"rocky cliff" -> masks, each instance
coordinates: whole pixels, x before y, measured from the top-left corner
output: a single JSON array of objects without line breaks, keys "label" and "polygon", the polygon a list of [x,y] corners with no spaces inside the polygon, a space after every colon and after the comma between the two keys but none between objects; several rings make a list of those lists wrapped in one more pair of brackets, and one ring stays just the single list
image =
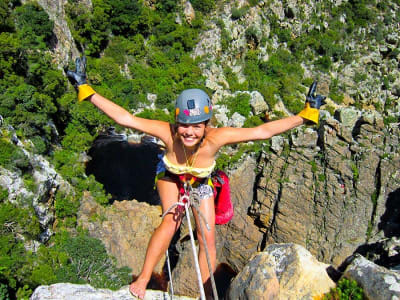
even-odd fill
[{"label": "rocky cliff", "polygon": [[[274,138],[275,144],[269,153],[264,153],[260,159],[263,169],[256,185],[257,193],[251,208],[251,214],[257,218],[264,229],[267,242],[279,242],[290,241],[303,245],[322,260],[338,265],[361,245],[375,242],[381,239],[390,238],[396,234],[387,228],[398,228],[399,224],[394,217],[397,212],[390,207],[391,195],[398,193],[399,183],[399,127],[385,128],[381,115],[371,112],[362,112],[351,109],[342,109],[338,114],[339,120],[328,116],[322,123],[318,131],[307,128],[292,131],[287,138]],[[344,119],[351,114],[352,118]]]}]

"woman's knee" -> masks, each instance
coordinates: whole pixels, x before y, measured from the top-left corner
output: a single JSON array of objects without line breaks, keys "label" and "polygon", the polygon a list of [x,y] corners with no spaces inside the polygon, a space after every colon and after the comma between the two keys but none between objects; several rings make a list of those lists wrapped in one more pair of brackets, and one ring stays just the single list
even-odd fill
[{"label": "woman's knee", "polygon": [[199,243],[199,245],[202,249],[204,246],[204,242],[207,244],[207,248],[210,250],[208,251],[215,250],[216,246],[215,234],[215,230],[213,228],[209,231],[208,232],[207,228],[203,228],[205,241],[204,239],[203,241],[203,237],[200,230],[198,228],[197,231],[197,235]]}]

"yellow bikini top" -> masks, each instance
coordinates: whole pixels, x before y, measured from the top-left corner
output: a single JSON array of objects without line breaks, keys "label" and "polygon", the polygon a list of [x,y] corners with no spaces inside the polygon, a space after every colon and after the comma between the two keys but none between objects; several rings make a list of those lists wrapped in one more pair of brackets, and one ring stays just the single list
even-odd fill
[{"label": "yellow bikini top", "polygon": [[164,155],[162,159],[165,165],[165,168],[170,172],[174,174],[180,175],[181,174],[190,174],[197,177],[202,178],[208,177],[212,172],[216,164],[215,160],[212,165],[210,167],[202,168],[198,168],[190,166],[184,165],[177,165],[169,161],[166,155]]}]

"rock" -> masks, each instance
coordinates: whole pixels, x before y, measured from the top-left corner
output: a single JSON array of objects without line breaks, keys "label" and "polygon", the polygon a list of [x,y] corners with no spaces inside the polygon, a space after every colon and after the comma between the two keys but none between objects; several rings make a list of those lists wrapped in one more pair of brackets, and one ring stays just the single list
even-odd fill
[{"label": "rock", "polygon": [[[81,205],[78,212],[78,222],[83,228],[88,229],[90,236],[100,239],[104,244],[108,253],[116,258],[118,267],[128,266],[132,269],[132,273],[136,275],[140,273],[143,264],[148,243],[152,234],[155,229],[161,222],[161,206],[152,206],[146,203],[134,200],[128,201],[115,201],[110,207],[103,207],[95,202],[87,192],[81,200]],[[165,261],[165,257],[163,257],[153,272],[161,273]]]},{"label": "rock", "polygon": [[253,192],[256,176],[255,171],[256,165],[256,161],[253,157],[249,156],[243,158],[243,160],[236,169],[229,172],[231,194],[234,211],[234,215],[231,221],[225,225],[217,226],[217,257],[218,261],[228,264],[235,272],[239,272],[249,260],[252,255],[260,249],[263,235],[255,224],[254,219],[250,217],[248,212],[253,200]]},{"label": "rock", "polygon": [[267,254],[260,254],[251,259],[251,260],[237,276],[233,281],[229,289],[229,299],[279,299],[280,288],[278,279],[276,275],[276,268],[274,258]]},{"label": "rock", "polygon": [[[83,300],[83,299],[88,300],[121,300],[134,299],[134,298],[129,291],[129,286],[126,286],[118,290],[114,291],[107,289],[97,289],[87,284],[82,285],[78,284],[63,283],[51,284],[53,285],[40,286],[36,289],[30,298],[30,300]],[[159,299],[172,299],[169,294],[161,291],[146,290],[146,292],[144,300]],[[187,297],[174,295],[173,299],[186,300],[195,299]]]},{"label": "rock", "polygon": [[284,145],[288,141],[282,136],[273,136],[271,139],[271,148],[278,156],[282,152]]},{"label": "rock", "polygon": [[228,126],[239,128],[243,127],[244,123],[246,119],[245,117],[240,114],[236,112],[235,111],[231,117],[231,118],[228,122]]},{"label": "rock", "polygon": [[227,107],[225,105],[221,106],[220,105],[216,105],[212,108],[214,108],[214,114],[213,118],[219,123],[223,125],[224,126],[228,126],[229,120],[227,115],[229,111]]},{"label": "rock", "polygon": [[342,124],[343,126],[348,127],[351,129],[352,129],[360,117],[361,116],[361,112],[357,110],[353,107],[350,107],[346,108],[342,108],[337,110],[336,113],[338,115],[338,119]]},{"label": "rock", "polygon": [[377,265],[360,255],[356,255],[354,259],[344,272],[344,277],[355,280],[363,289],[367,299],[381,299],[383,300],[400,299],[400,274]]},{"label": "rock", "polygon": [[188,24],[191,24],[192,22],[195,18],[195,12],[190,2],[191,1],[185,1],[184,6],[184,10],[183,10],[185,17],[185,19]]},{"label": "rock", "polygon": [[335,284],[330,278],[327,273],[327,269],[329,265],[318,262],[305,248],[295,244],[274,244],[268,246],[263,252],[256,254],[232,282],[229,291],[229,299],[310,299],[328,292]]},{"label": "rock", "polygon": [[304,246],[321,261],[338,266],[359,247],[368,241],[372,243],[385,237],[395,236],[399,231],[398,210],[395,203],[400,176],[399,137],[399,128],[386,128],[379,113],[370,111],[361,113],[355,125],[344,126],[341,122],[332,118],[328,118],[322,122],[318,130],[302,127],[292,130],[288,140],[283,144],[278,143],[279,137],[272,139],[271,151],[266,151],[258,164],[264,168],[258,179],[255,197],[251,207],[251,213],[257,220],[256,222],[265,233],[266,244],[275,243],[291,242]]},{"label": "rock", "polygon": [[268,104],[265,101],[263,96],[258,91],[254,91],[250,93],[251,98],[250,99],[250,104],[252,107],[253,113],[254,115],[258,115],[265,112],[265,111],[269,110]]}]

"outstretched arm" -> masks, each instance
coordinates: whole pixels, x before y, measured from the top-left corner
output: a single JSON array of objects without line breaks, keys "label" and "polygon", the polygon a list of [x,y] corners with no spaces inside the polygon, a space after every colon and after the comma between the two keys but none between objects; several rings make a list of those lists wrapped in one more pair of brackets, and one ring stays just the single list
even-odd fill
[{"label": "outstretched arm", "polygon": [[84,56],[82,59],[78,58],[76,60],[76,71],[67,71],[67,75],[76,87],[78,90],[78,101],[89,100],[97,107],[117,123],[122,126],[138,130],[159,138],[165,142],[169,142],[166,140],[170,135],[170,127],[169,123],[161,121],[151,120],[133,116],[132,114],[122,107],[116,104],[97,93],[86,83],[86,60]]},{"label": "outstretched arm", "polygon": [[313,82],[309,89],[306,99],[305,108],[297,115],[266,123],[253,128],[223,128],[215,129],[213,135],[213,142],[218,148],[224,145],[229,144],[249,141],[254,140],[261,140],[270,138],[275,135],[280,134],[307,122],[312,122],[318,124],[319,118],[319,109],[324,103],[325,97],[320,95],[315,95],[317,82]]},{"label": "outstretched arm", "polygon": [[256,127],[250,128],[235,128],[229,127],[219,128],[215,129],[212,140],[216,144],[220,147],[227,144],[231,144],[250,141],[255,140],[262,140],[271,138],[272,136],[280,134],[300,125],[304,124],[305,120],[301,117],[296,115],[278,120],[265,123]]},{"label": "outstretched arm", "polygon": [[99,94],[95,93],[88,98],[93,104],[101,110],[118,124],[124,127],[132,128],[159,138],[165,142],[165,137],[169,135],[170,131],[170,127],[169,123],[163,121],[153,120],[137,117],[132,114],[122,107],[107,99]]}]

